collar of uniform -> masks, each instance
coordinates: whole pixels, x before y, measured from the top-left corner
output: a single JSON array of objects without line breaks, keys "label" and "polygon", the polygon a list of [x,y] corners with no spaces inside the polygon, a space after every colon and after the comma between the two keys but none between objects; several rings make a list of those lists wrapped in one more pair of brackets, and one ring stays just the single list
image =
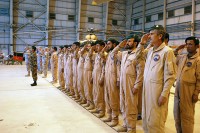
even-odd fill
[{"label": "collar of uniform", "polygon": [[166,46],[164,42],[156,49],[152,51],[155,52],[159,51],[165,47]]},{"label": "collar of uniform", "polygon": [[134,54],[136,51],[136,49],[133,50],[129,52],[128,50],[128,54]]},{"label": "collar of uniform", "polygon": [[199,56],[199,52],[196,53],[196,54],[189,58],[189,59],[193,59]]}]

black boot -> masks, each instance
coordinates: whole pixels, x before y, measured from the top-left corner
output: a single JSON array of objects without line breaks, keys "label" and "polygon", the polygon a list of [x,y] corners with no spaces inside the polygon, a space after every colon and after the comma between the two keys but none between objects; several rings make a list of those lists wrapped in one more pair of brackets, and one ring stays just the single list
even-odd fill
[{"label": "black boot", "polygon": [[33,86],[37,86],[37,82],[35,80],[33,84],[30,85]]}]

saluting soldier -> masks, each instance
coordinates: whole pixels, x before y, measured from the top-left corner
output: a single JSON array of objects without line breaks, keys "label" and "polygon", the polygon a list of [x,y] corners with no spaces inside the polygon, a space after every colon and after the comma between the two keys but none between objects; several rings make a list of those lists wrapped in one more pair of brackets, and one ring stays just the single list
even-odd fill
[{"label": "saluting soldier", "polygon": [[93,71],[92,75],[93,79],[93,98],[95,106],[95,110],[90,111],[93,113],[98,113],[97,116],[98,118],[102,118],[105,114],[105,109],[104,92],[104,84],[105,64],[105,60],[106,56],[105,52],[101,52],[101,51],[105,46],[105,45],[104,41],[100,40],[98,40],[94,43],[96,43],[96,50],[97,52],[95,57]]},{"label": "saluting soldier", "polygon": [[52,80],[53,78],[52,83],[57,83],[58,77],[58,58],[57,51],[57,47],[53,47],[52,51],[53,49],[53,51],[51,55],[51,61],[50,59],[51,65],[52,78]]},{"label": "saluting soldier", "polygon": [[[174,55],[173,50],[164,43],[165,31],[162,25],[156,25],[152,27],[151,28],[150,33],[143,35],[137,51],[138,55],[144,56],[146,58],[146,62],[144,72],[143,94],[143,98],[142,102],[143,102],[142,110],[143,128],[145,133],[165,133],[164,129],[167,115],[168,105],[168,101],[170,90],[175,80],[176,70],[175,56]],[[145,45],[150,38],[150,43],[154,46],[145,52],[144,49],[144,43]]]},{"label": "saluting soldier", "polygon": [[44,52],[42,56],[42,60],[43,72],[44,76],[41,78],[46,78],[47,76],[48,67],[49,61],[49,48],[47,47],[45,47]]},{"label": "saluting soldier", "polygon": [[186,48],[188,53],[189,54],[182,54],[177,56],[176,62],[178,66],[178,71],[177,76],[175,93],[174,100],[174,113],[175,125],[177,133],[193,133],[194,129],[194,123],[195,105],[198,100],[198,96],[200,91],[200,59],[199,54],[197,50],[199,46],[199,40],[195,37],[189,37],[184,40],[186,44],[181,46],[176,49],[176,52],[181,49]]},{"label": "saluting soldier", "polygon": [[60,86],[60,89],[63,90],[65,89],[65,85],[64,74],[64,47],[62,46],[59,47],[58,62],[58,78]]},{"label": "saluting soldier", "polygon": [[80,98],[78,91],[77,84],[77,77],[78,79],[77,71],[77,67],[79,56],[78,58],[78,53],[80,45],[80,43],[78,42],[74,42],[72,46],[73,53],[72,54],[73,69],[73,89],[75,93],[75,100],[80,101],[79,97]]},{"label": "saluting soldier", "polygon": [[93,65],[94,57],[95,59],[95,54],[94,49],[95,51],[95,45],[93,46],[92,47],[93,43],[90,45],[88,45],[89,50],[86,55],[84,65],[84,90],[87,101],[87,104],[82,106],[87,108],[85,109],[91,110],[95,108],[93,98],[93,81],[92,77]]},{"label": "saluting soldier", "polygon": [[79,59],[77,67],[77,77],[78,75],[77,82],[77,86],[80,97],[80,104],[86,104],[87,101],[86,100],[84,89],[84,80],[83,82],[84,78],[84,65],[86,53],[86,51],[87,43],[84,47],[83,45],[83,49],[82,47],[81,49],[78,53],[79,55]]},{"label": "saluting soldier", "polygon": [[146,61],[142,60],[144,58],[139,59],[137,58],[136,49],[137,46],[139,42],[140,41],[138,36],[137,35],[133,35],[129,37],[127,41],[125,40],[120,43],[113,51],[118,51],[122,48],[126,49],[126,51],[123,51],[119,57],[118,58],[121,62],[120,82],[120,108],[122,113],[123,121],[123,126],[117,129],[118,132],[121,132],[128,131],[128,133],[136,133],[136,126],[138,111],[138,92],[142,89],[143,79],[144,66],[145,62]]},{"label": "saluting soldier", "polygon": [[106,109],[108,116],[104,119],[102,120],[105,122],[112,122],[107,124],[112,127],[118,125],[119,121],[119,117],[118,119],[120,107],[119,104],[120,104],[119,91],[119,86],[120,68],[120,63],[117,59],[117,55],[121,52],[113,52],[113,49],[118,45],[118,41],[117,41],[114,39],[111,38],[107,40],[106,49],[108,53],[105,68],[105,81],[104,85],[105,91],[105,99]]},{"label": "saluting soldier", "polygon": [[30,57],[30,64],[31,68],[32,76],[34,83],[31,84],[31,86],[37,86],[37,60],[36,47],[34,46],[32,46],[32,49]]}]

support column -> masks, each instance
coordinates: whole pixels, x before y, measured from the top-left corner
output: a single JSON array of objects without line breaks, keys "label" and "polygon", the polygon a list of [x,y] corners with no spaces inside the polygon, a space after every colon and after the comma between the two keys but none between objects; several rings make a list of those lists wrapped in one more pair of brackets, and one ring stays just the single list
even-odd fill
[{"label": "support column", "polygon": [[[107,2],[103,4],[103,27],[105,30],[106,33],[107,31],[108,17],[108,10],[109,2]],[[107,37],[105,33],[104,34],[104,37],[103,37],[105,41],[107,38]]]},{"label": "support column", "polygon": [[163,7],[164,5],[163,12],[163,26],[166,31],[166,23],[167,13],[166,9],[167,5],[167,0],[164,0],[164,4]]},{"label": "support column", "polygon": [[16,44],[13,44],[13,0],[10,0],[10,43],[8,47],[8,53],[9,55],[11,51],[10,50],[10,45],[14,46],[13,47],[13,49],[11,50],[16,51]]},{"label": "support column", "polygon": [[80,19],[81,11],[81,1],[83,0],[76,0],[76,12],[77,16],[76,21],[76,33],[77,41],[81,40],[80,39],[80,34],[78,30],[80,29],[80,21],[81,17]]},{"label": "support column", "polygon": [[146,4],[146,0],[143,0],[143,17],[142,30],[144,33],[145,29],[145,16]]},{"label": "support column", "polygon": [[[46,9],[46,21],[45,28],[46,26],[46,31],[48,31],[49,23],[49,0],[47,0]],[[49,33],[48,32],[44,33],[46,34],[46,38],[45,43],[46,46],[50,47],[52,46],[48,43],[49,41]]]},{"label": "support column", "polygon": [[191,36],[194,36],[194,29],[195,15],[196,9],[195,4],[195,0],[192,0],[192,14],[191,27]]}]

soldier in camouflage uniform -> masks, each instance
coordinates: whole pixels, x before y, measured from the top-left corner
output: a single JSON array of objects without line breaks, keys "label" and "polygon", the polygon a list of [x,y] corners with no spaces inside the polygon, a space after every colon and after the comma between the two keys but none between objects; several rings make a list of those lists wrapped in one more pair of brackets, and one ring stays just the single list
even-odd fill
[{"label": "soldier in camouflage uniform", "polygon": [[47,47],[45,47],[44,52],[42,56],[42,63],[43,69],[42,67],[44,75],[42,78],[46,78],[47,76],[48,67],[49,61],[49,48]]},{"label": "soldier in camouflage uniform", "polygon": [[34,83],[30,85],[32,86],[36,86],[37,84],[37,60],[36,47],[34,46],[32,46],[32,51],[30,57],[30,64],[31,68],[32,76]]}]

